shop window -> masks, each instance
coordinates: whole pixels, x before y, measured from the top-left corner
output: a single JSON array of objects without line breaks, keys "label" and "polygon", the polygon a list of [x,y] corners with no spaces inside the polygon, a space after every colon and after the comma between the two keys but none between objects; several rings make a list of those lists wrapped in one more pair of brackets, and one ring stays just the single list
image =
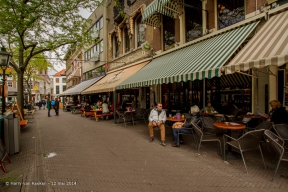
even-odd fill
[{"label": "shop window", "polygon": [[202,1],[194,0],[185,0],[185,9],[185,21],[186,31],[185,29],[186,35],[186,42],[188,42],[198,38],[202,36],[203,27],[202,24]]},{"label": "shop window", "polygon": [[241,21],[245,19],[244,4],[244,0],[218,0],[217,3],[218,22],[218,28],[221,29],[234,24]]},{"label": "shop window", "polygon": [[126,26],[124,29],[123,27],[123,44],[124,48],[123,46],[124,53],[125,53],[130,51],[130,40],[129,36],[128,29]]},{"label": "shop window", "polygon": [[140,14],[137,18],[136,16],[135,23],[135,31],[136,43],[136,47],[138,47],[145,42],[145,24],[141,23],[142,17]]},{"label": "shop window", "polygon": [[163,36],[164,50],[168,50],[175,47],[175,23],[174,19],[163,15]]}]

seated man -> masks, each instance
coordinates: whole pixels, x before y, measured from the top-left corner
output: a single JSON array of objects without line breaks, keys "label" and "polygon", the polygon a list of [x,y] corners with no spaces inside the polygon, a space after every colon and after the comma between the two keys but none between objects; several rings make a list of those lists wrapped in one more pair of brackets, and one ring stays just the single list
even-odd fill
[{"label": "seated man", "polygon": [[210,113],[214,111],[214,109],[211,104],[211,102],[208,102],[206,107],[202,108],[200,111],[200,113],[204,113],[202,112],[208,113],[206,112]]},{"label": "seated man", "polygon": [[[185,129],[188,128],[192,128],[192,124],[190,123],[197,123],[200,119],[199,109],[197,105],[193,105],[195,106],[191,107],[191,116],[187,117],[184,123],[178,122],[174,123],[172,127],[173,128],[174,144],[172,144],[172,147],[180,147],[180,145],[179,143],[183,144],[184,142],[182,136],[182,134],[180,134],[179,133],[188,134],[192,134],[192,129]],[[178,133],[179,134],[179,136],[179,140],[178,139]],[[180,140],[180,143],[179,141]]]},{"label": "seated man", "polygon": [[154,132],[153,127],[159,127],[161,136],[161,140],[160,145],[165,146],[165,127],[164,123],[165,123],[167,117],[166,116],[166,111],[164,110],[162,110],[162,104],[160,103],[158,103],[157,107],[151,110],[149,117],[149,121],[148,128],[150,136],[150,141],[151,143],[154,139]]}]

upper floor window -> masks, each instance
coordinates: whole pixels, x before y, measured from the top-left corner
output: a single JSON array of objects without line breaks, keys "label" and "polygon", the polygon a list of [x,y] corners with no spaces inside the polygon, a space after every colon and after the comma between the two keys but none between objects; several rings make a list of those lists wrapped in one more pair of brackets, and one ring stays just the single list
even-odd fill
[{"label": "upper floor window", "polygon": [[126,27],[124,28],[123,29],[123,50],[124,50],[123,52],[125,53],[130,51],[130,39],[128,31],[128,28]]},{"label": "upper floor window", "polygon": [[245,19],[244,4],[244,0],[217,0],[217,4],[218,22],[218,28],[221,29],[234,24],[241,21]]},{"label": "upper floor window", "polygon": [[113,58],[117,58],[119,55],[119,47],[118,46],[116,33],[114,33],[112,39],[112,41],[113,45],[112,43],[113,53]]},{"label": "upper floor window", "polygon": [[136,43],[136,47],[138,47],[145,42],[145,24],[141,23],[142,17],[140,14],[137,18],[136,16],[135,23],[135,33]]},{"label": "upper floor window", "polygon": [[7,85],[8,83],[8,87],[12,87],[13,85],[14,84],[10,81],[8,81]]},{"label": "upper floor window", "polygon": [[167,50],[175,47],[175,23],[174,19],[163,15],[162,17],[163,19],[163,36],[164,50]]},{"label": "upper floor window", "polygon": [[66,85],[63,85],[62,89],[63,93],[66,89]]},{"label": "upper floor window", "polygon": [[59,83],[59,78],[57,78],[55,79],[56,83]]},{"label": "upper floor window", "polygon": [[103,53],[103,40],[100,41],[89,49],[84,53],[84,60],[87,61],[93,59],[93,61],[99,60],[99,55],[102,51]]},{"label": "upper floor window", "polygon": [[198,38],[202,36],[203,27],[202,26],[202,1],[196,0],[185,0],[185,5],[191,5],[189,6],[185,6],[185,23],[186,31],[185,29],[186,35],[186,42],[188,42]]},{"label": "upper floor window", "polygon": [[59,85],[57,85],[56,88],[56,94],[57,94],[61,93],[59,91]]},{"label": "upper floor window", "polygon": [[66,83],[66,78],[62,78],[62,83]]}]

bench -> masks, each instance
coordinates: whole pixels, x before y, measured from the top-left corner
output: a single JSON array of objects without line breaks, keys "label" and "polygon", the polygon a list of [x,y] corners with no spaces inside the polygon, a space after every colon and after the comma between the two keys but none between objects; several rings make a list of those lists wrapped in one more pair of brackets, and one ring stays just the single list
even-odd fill
[{"label": "bench", "polygon": [[88,111],[90,112],[85,112],[84,110],[84,117],[86,117],[93,116],[94,112]]},{"label": "bench", "polygon": [[28,120],[21,120],[20,123],[20,127],[22,128],[26,126],[28,122]]},{"label": "bench", "polygon": [[109,114],[98,114],[95,116],[95,120],[98,121],[99,117],[107,117],[108,119],[109,116],[113,116],[113,114],[111,113],[107,113]]}]

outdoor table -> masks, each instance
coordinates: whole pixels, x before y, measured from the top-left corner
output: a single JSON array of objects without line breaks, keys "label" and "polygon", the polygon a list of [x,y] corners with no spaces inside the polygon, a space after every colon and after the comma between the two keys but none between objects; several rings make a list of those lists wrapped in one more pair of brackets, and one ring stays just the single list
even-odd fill
[{"label": "outdoor table", "polygon": [[[220,129],[224,129],[227,130],[227,136],[228,134],[231,138],[231,130],[242,130],[246,128],[246,125],[240,123],[236,123],[230,122],[227,124],[226,124],[223,122],[215,122],[213,125],[218,128]],[[225,157],[226,155],[226,158],[230,159],[242,157],[237,153],[232,151],[232,149],[230,145],[228,145],[228,152],[227,150]],[[229,141],[230,141],[229,137],[228,140]]]},{"label": "outdoor table", "polygon": [[185,117],[183,118],[182,116],[180,119],[171,117],[167,117],[166,121],[173,122],[184,122],[185,121]]}]

